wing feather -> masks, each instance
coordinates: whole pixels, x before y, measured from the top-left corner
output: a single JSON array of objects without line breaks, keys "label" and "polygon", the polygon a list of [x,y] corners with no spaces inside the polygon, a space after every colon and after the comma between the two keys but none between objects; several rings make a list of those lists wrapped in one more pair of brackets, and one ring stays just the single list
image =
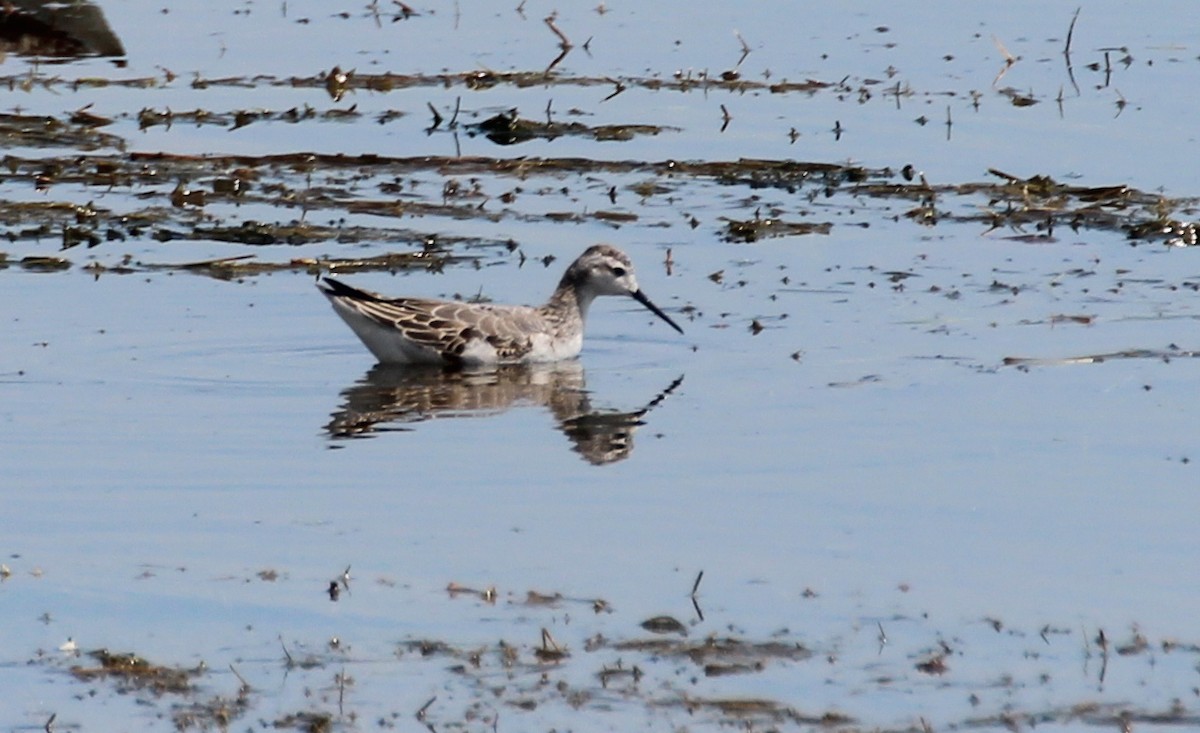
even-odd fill
[{"label": "wing feather", "polygon": [[519,360],[532,349],[531,334],[545,330],[547,326],[544,318],[536,309],[523,306],[497,306],[415,298],[389,298],[347,285],[331,278],[326,278],[320,283],[326,295],[383,327],[393,329],[412,343],[431,350],[452,361],[468,358],[472,352],[491,347],[500,361]]}]

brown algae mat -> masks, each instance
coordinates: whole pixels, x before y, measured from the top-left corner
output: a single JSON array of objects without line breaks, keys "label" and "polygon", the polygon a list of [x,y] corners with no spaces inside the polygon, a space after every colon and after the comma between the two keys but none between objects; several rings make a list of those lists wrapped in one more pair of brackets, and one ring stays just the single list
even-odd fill
[{"label": "brown algae mat", "polygon": [[[602,598],[578,598],[555,592],[509,593],[451,583],[446,587],[446,603],[471,603],[482,619],[510,612],[517,618],[492,642],[466,643],[446,638],[402,638],[379,649],[351,645],[339,639],[269,641],[272,654],[183,667],[153,662],[129,652],[90,651],[74,659],[45,655],[31,663],[68,674],[82,690],[77,699],[103,701],[106,690],[134,698],[140,707],[180,731],[264,727],[300,731],[354,730],[359,728],[451,730],[575,729],[583,719],[604,725],[639,727],[683,722],[685,729],[888,731],[1013,730],[1068,724],[1123,730],[1175,729],[1200,725],[1196,690],[1163,706],[1143,705],[1126,695],[1152,678],[1162,683],[1168,670],[1192,668],[1200,661],[1200,644],[1174,639],[1153,639],[1134,626],[1111,638],[1106,630],[1059,627],[1016,629],[995,618],[983,618],[942,629],[924,615],[897,614],[854,623],[850,637],[811,638],[783,628],[764,638],[746,634],[732,625],[717,632],[705,618],[697,579],[686,614],[623,619],[621,611]],[[414,677],[436,692],[408,708],[364,703],[381,695],[361,688],[371,686],[396,687],[387,680],[409,680],[384,698],[411,699]],[[925,696],[920,712],[880,721],[879,696]],[[350,569],[331,582],[330,600],[352,603]],[[596,628],[616,623],[628,634],[612,639]],[[271,570],[257,574],[262,582],[287,581],[287,574]],[[800,610],[820,596],[807,588],[796,597]],[[45,727],[86,725],[87,720],[58,720],[54,715]],[[287,703],[287,690],[304,690],[304,703]],[[813,704],[811,684],[823,688],[818,698],[839,702]],[[213,650],[197,650],[198,657],[219,654]],[[955,716],[964,703],[970,712]]]}]

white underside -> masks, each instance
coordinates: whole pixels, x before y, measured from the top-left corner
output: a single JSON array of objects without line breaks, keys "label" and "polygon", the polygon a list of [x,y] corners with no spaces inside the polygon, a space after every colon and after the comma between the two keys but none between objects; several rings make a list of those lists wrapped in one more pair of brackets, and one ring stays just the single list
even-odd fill
[{"label": "white underside", "polygon": [[336,299],[329,298],[334,310],[340,316],[381,363],[392,364],[433,364],[444,363],[441,355],[433,350],[416,344],[403,338],[396,330],[386,328]]}]

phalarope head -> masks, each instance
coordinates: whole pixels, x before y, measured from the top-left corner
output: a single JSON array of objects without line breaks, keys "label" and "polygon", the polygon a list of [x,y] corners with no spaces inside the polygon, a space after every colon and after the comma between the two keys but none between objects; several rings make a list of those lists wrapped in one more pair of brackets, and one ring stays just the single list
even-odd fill
[{"label": "phalarope head", "polygon": [[624,252],[610,245],[600,244],[589,248],[570,265],[559,285],[558,293],[568,286],[574,289],[581,310],[585,311],[594,297],[603,295],[630,296],[682,334],[683,330],[641,291],[630,259]]}]

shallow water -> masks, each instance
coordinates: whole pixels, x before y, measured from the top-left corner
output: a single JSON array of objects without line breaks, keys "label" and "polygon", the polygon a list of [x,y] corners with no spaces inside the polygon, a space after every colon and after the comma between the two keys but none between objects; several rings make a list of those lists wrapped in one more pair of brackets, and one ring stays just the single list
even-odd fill
[{"label": "shallow water", "polygon": [[[1194,249],[1125,233],[1155,216],[1139,197],[1099,204],[1044,231],[1040,217],[994,227],[974,215],[1022,206],[1020,195],[992,201],[988,168],[1087,187],[1121,185],[1170,195],[1169,218],[1187,221],[1196,192],[1187,167],[1197,52],[1195,30],[1112,3],[1083,7],[1072,38],[1075,96],[1061,54],[1074,5],[932,6],[931,16],[881,5],[810,7],[562,8],[555,22],[576,45],[542,84],[472,88],[459,77],[382,92],[354,87],[338,102],[314,78],[338,65],[365,75],[542,72],[559,51],[542,6],[435,5],[404,21],[320,3],[159,6],[117,1],[100,5],[128,53],[124,68],[100,58],[50,65],[10,54],[0,71],[41,81],[11,93],[22,114],[61,117],[90,103],[127,150],[13,145],[21,164],[0,189],[4,202],[93,203],[126,238],[59,251],[66,214],[11,207],[0,287],[0,424],[5,425],[2,601],[0,728],[163,728],[217,725],[209,702],[235,699],[240,675],[252,687],[232,726],[316,711],[337,727],[536,728],[751,725],[806,728],[821,718],[865,729],[1005,728],[1012,720],[1080,730],[1132,720],[1142,729],[1195,720],[1195,520],[1194,323],[1200,272]],[[561,370],[460,379],[383,373],[319,295],[308,263],[269,272],[158,267],[247,254],[278,265],[419,251],[434,236],[445,267],[351,270],[346,279],[385,292],[534,303],[549,293],[566,263],[592,241],[609,241],[632,254],[643,288],[686,329],[682,338],[633,302],[597,301],[580,361]],[[737,161],[744,158],[917,169],[935,187],[936,225],[908,215],[921,201],[809,176],[790,183],[656,167],[660,161]],[[39,191],[30,172],[52,159],[123,160],[131,152],[226,155],[381,153],[386,164],[130,163],[154,172],[132,183],[62,180]],[[67,673],[95,662],[58,649],[67,639],[183,668],[207,665],[190,694],[158,694]],[[553,119],[665,128],[621,143],[571,135],[501,147],[465,127],[515,106],[524,119],[544,120],[548,101]],[[282,111],[307,105],[361,114],[342,120],[139,126],[139,110]],[[298,245],[198,237],[201,228],[301,220],[343,231]],[[734,28],[752,49],[737,69],[742,80],[828,82],[812,94],[710,86],[656,91],[643,83],[733,70],[742,49]],[[831,224],[827,232],[731,242],[729,219]],[[455,163],[455,156],[631,162],[621,166],[506,167]],[[683,620],[689,635],[663,649],[638,624],[661,613]],[[258,171],[245,198],[220,198],[211,183],[241,166]],[[689,648],[712,635],[761,646],[735,652]],[[19,263],[24,256],[63,256],[71,265],[48,273]],[[204,206],[171,204],[177,184],[210,192]],[[160,80],[159,86],[73,86],[83,78]],[[545,627],[571,656],[538,660]],[[739,674],[705,674],[712,661],[748,664]],[[326,590],[349,565],[351,580],[333,603]],[[644,674],[602,684],[619,662]],[[120,223],[120,214],[160,218],[140,229]],[[1005,64],[994,38],[1019,60],[994,84]],[[42,235],[25,232],[40,215],[55,225]],[[1015,107],[1006,86],[1039,102]],[[447,593],[450,583],[498,594]],[[447,129],[457,98],[464,127]],[[446,118],[432,133],[429,103]],[[1094,364],[1062,359],[1117,354]]]}]

